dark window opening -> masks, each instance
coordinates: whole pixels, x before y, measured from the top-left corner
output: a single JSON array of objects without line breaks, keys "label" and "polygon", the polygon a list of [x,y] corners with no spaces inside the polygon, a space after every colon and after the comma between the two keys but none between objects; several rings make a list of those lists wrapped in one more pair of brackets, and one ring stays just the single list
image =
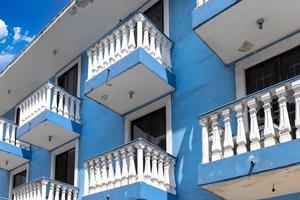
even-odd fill
[{"label": "dark window opening", "polygon": [[16,111],[16,122],[15,120],[17,127],[19,125],[20,121],[20,108],[17,108]]},{"label": "dark window opening", "polygon": [[72,149],[56,156],[55,167],[55,180],[74,185],[74,179],[75,161],[75,149]]},{"label": "dark window opening", "polygon": [[19,173],[14,175],[13,178],[13,188],[15,188],[26,183],[26,177],[27,171],[25,170]]},{"label": "dark window opening", "polygon": [[150,142],[160,147],[161,149],[166,150],[166,111],[165,107],[160,109],[146,115],[131,122],[131,138],[132,140],[136,139],[140,137],[145,139]]},{"label": "dark window opening", "polygon": [[158,29],[160,31],[163,33],[164,31],[164,11],[163,0],[160,0],[144,12],[144,15],[147,16]]},{"label": "dark window opening", "polygon": [[77,96],[78,77],[78,64],[76,64],[70,69],[58,78],[58,86],[62,87],[63,89],[74,96]]}]

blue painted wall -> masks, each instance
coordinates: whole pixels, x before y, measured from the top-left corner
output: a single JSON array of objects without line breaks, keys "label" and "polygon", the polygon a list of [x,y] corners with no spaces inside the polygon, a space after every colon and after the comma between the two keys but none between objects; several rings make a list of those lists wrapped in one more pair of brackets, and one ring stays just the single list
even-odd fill
[{"label": "blue painted wall", "polygon": [[6,198],[8,197],[9,183],[9,175],[8,171],[0,169],[0,198],[2,197]]}]

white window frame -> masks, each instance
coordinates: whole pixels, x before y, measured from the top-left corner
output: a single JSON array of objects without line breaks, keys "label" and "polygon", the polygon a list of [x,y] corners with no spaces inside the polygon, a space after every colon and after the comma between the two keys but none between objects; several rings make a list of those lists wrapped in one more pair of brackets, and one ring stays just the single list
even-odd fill
[{"label": "white window frame", "polygon": [[286,39],[285,39],[278,42],[244,59],[243,59],[235,64],[235,75],[236,95],[236,99],[239,99],[245,96],[246,96],[246,85],[245,70],[254,66],[257,64],[269,59],[275,56],[283,53],[300,45],[300,33],[298,33]]},{"label": "white window frame", "polygon": [[165,97],[145,106],[131,113],[124,116],[124,132],[125,130],[124,136],[125,144],[130,142],[131,140],[131,127],[130,125],[132,121],[148,114],[161,108],[165,107],[166,109],[166,152],[170,154],[173,154],[172,135],[172,124],[171,97],[170,95],[169,95]]},{"label": "white window frame", "polygon": [[81,56],[80,56],[74,60],[70,63],[63,69],[58,73],[55,76],[55,84],[58,85],[58,78],[73,67],[77,64],[78,64],[78,69],[77,86],[77,97],[80,97],[80,92],[81,86],[80,88],[81,82]]},{"label": "white window frame", "polygon": [[56,156],[74,148],[75,150],[75,161],[74,178],[74,186],[77,187],[78,185],[78,163],[79,145],[79,140],[78,138],[52,151],[51,152],[51,166],[50,177],[53,181],[55,178],[55,174]]},{"label": "white window frame", "polygon": [[[164,12],[163,10],[164,14],[164,34],[169,37],[169,25],[170,27],[169,22],[169,0],[163,0]],[[144,12],[160,0],[152,0],[143,7],[141,8],[140,12]]]},{"label": "white window frame", "polygon": [[9,186],[9,199],[12,199],[13,182],[13,179],[14,175],[19,174],[17,173],[21,173],[21,172],[26,170],[26,183],[28,182],[29,178],[29,163],[27,163],[14,169],[10,171]]}]

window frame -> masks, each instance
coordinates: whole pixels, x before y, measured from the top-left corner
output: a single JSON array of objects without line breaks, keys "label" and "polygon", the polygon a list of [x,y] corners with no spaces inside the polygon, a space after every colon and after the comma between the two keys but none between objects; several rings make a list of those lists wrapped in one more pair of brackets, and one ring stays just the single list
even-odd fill
[{"label": "window frame", "polygon": [[12,199],[13,183],[13,181],[14,175],[18,174],[26,170],[26,183],[28,183],[29,179],[29,163],[27,163],[25,164],[20,166],[10,171],[9,180],[9,199]]}]

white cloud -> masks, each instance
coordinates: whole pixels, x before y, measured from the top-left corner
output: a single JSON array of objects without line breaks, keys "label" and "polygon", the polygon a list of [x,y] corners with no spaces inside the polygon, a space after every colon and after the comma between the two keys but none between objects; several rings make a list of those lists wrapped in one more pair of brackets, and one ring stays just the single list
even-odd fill
[{"label": "white cloud", "polygon": [[8,37],[8,31],[6,23],[2,20],[0,18],[0,39],[2,39],[6,37],[7,35]]},{"label": "white cloud", "polygon": [[34,36],[30,37],[29,35],[28,37],[29,33],[30,32],[26,31],[23,36],[21,32],[22,30],[22,28],[20,27],[14,27],[13,30],[14,30],[14,34],[13,36],[14,42],[24,41],[29,43],[30,42],[33,40]]},{"label": "white cloud", "polygon": [[9,45],[8,44],[5,48],[5,50],[9,52],[13,50],[15,48],[13,46]]},{"label": "white cloud", "polygon": [[2,52],[0,54],[0,73],[7,65],[8,64],[11,62],[15,55],[10,53]]},{"label": "white cloud", "polygon": [[6,41],[6,39],[2,39],[1,41],[0,39],[0,44],[4,44]]}]

